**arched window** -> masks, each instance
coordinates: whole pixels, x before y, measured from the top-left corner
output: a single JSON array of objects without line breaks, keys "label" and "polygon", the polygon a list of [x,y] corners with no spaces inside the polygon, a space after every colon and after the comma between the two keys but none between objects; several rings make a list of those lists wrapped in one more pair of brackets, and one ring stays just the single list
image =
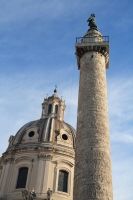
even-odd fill
[{"label": "arched window", "polygon": [[57,117],[58,111],[58,105],[55,105],[55,114]]},{"label": "arched window", "polygon": [[26,188],[26,184],[28,172],[28,168],[26,167],[22,167],[24,168],[20,168],[19,171],[17,182],[16,188]]},{"label": "arched window", "polygon": [[64,171],[65,170],[60,170],[59,172],[58,185],[58,191],[67,192],[68,180],[68,172]]},{"label": "arched window", "polygon": [[52,109],[52,104],[49,104],[48,111],[48,115],[51,113]]}]

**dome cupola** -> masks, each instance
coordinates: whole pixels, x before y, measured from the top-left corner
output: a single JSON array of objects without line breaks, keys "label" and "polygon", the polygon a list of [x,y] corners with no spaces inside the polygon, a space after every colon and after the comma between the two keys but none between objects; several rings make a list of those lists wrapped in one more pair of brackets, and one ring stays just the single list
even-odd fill
[{"label": "dome cupola", "polygon": [[42,104],[42,113],[41,117],[42,119],[47,118],[56,118],[60,120],[61,121],[65,120],[64,119],[64,111],[66,107],[64,99],[63,101],[61,96],[61,98],[58,97],[57,92],[57,88],[55,88],[54,93],[53,95],[49,97],[47,95],[46,98],[45,97],[44,102]]}]

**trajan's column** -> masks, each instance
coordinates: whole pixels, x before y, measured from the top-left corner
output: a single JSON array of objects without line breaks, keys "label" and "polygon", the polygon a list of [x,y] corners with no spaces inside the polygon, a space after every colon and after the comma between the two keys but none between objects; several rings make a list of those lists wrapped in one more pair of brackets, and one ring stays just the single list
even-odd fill
[{"label": "trajan's column", "polygon": [[112,183],[110,147],[110,137],[109,132],[108,111],[107,100],[106,77],[106,69],[109,65],[109,37],[101,35],[95,23],[95,15],[91,14],[90,18],[88,20],[90,28],[87,32],[84,37],[76,39],[76,53],[78,65],[78,69],[80,70],[79,97],[78,98],[78,119],[77,124],[76,147],[75,169],[74,186],[74,200],[113,200]]}]

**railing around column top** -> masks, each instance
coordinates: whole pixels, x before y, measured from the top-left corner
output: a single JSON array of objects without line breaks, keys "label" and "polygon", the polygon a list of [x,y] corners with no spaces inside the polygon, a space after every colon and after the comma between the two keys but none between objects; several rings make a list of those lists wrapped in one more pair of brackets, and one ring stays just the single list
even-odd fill
[{"label": "railing around column top", "polygon": [[76,40],[76,44],[90,43],[99,42],[107,42],[108,44],[109,40],[109,36],[93,36],[89,37],[77,37]]}]

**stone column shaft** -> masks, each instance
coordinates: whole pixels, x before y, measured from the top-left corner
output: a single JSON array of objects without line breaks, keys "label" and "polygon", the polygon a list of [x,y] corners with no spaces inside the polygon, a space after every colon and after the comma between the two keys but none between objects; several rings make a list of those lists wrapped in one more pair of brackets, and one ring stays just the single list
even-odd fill
[{"label": "stone column shaft", "polygon": [[80,82],[79,87],[78,110],[77,132],[76,139],[76,154],[75,167],[74,190],[74,200],[112,200],[112,178],[111,171],[110,148],[109,126],[108,119],[107,99],[106,82],[106,71],[105,56],[98,52],[90,51],[83,54],[80,60]]}]

